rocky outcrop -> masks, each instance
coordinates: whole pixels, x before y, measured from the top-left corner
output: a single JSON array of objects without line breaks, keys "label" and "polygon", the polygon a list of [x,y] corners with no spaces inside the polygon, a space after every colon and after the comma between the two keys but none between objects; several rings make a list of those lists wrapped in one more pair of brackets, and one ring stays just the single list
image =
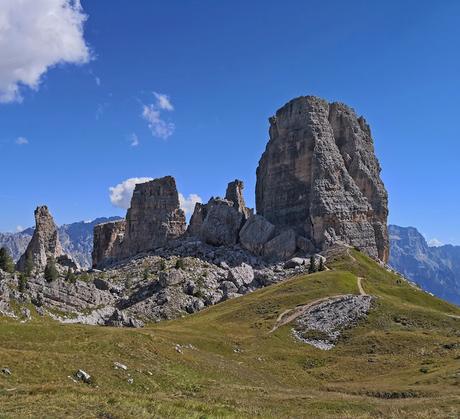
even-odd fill
[{"label": "rocky outcrop", "polygon": [[188,235],[196,237],[209,244],[217,246],[231,246],[236,244],[239,239],[239,233],[244,223],[252,214],[252,210],[246,207],[243,195],[244,183],[238,179],[228,184],[226,192],[225,199],[212,197],[206,205],[197,202],[187,230]]},{"label": "rocky outcrop", "polygon": [[362,117],[358,118],[353,110],[345,105],[336,103],[330,104],[319,98],[308,96],[294,99],[277,111],[276,116],[270,118],[270,139],[257,167],[256,202],[257,213],[263,216],[280,230],[292,228],[298,236],[308,239],[318,251],[338,242],[343,242],[357,247],[371,256],[386,261],[388,257],[388,241],[386,225],[387,215],[387,194],[380,177],[380,167],[375,156],[369,127]]},{"label": "rocky outcrop", "polygon": [[131,201],[131,205],[127,213],[126,220],[110,223],[95,227],[94,236],[93,259],[93,267],[99,267],[111,262],[126,258],[161,247],[180,237],[185,233],[186,227],[185,215],[179,204],[179,198],[174,178],[170,176],[157,179],[136,185]]},{"label": "rocky outcrop", "polygon": [[233,202],[233,207],[239,212],[243,214],[245,220],[251,216],[253,212],[251,209],[247,208],[245,202],[243,194],[244,184],[241,180],[236,179],[228,184],[226,192],[225,199]]},{"label": "rocky outcrop", "polygon": [[94,226],[94,241],[92,255],[93,266],[96,267],[104,261],[118,256],[121,251],[121,245],[125,233],[126,223],[125,219],[101,224]]},{"label": "rocky outcrop", "polygon": [[148,182],[137,184],[134,190],[130,207],[127,213],[126,220],[126,229],[122,247],[122,254],[127,257],[162,246],[185,233],[186,225],[184,210],[180,209],[179,198],[174,178],[170,176],[162,177]]},{"label": "rocky outcrop", "polygon": [[40,206],[34,211],[36,225],[35,230],[25,252],[20,258],[16,266],[17,270],[22,271],[28,270],[33,268],[38,271],[43,271],[49,260],[53,259],[63,266],[78,269],[78,267],[69,256],[64,253],[59,238],[57,228],[47,206]]},{"label": "rocky outcrop", "polygon": [[224,245],[229,246],[237,243],[240,229],[244,220],[244,215],[235,208],[233,202],[225,199],[217,198],[212,198],[207,205],[207,213],[200,230],[200,236],[204,242],[217,246]]}]

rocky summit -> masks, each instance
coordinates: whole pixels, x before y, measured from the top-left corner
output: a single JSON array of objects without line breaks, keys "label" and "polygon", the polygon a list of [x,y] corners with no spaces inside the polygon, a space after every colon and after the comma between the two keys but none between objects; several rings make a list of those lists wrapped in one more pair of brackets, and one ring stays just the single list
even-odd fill
[{"label": "rocky summit", "polygon": [[370,129],[363,117],[358,117],[352,108],[340,103],[331,103],[313,96],[295,98],[281,108],[270,118],[269,141],[257,167],[256,202],[256,211],[279,229],[291,228],[300,236],[308,240],[315,249],[321,250],[338,241],[357,247],[371,256],[387,262],[389,253],[387,222],[388,208],[386,191],[380,176],[380,166],[375,155]]},{"label": "rocky summit", "polygon": [[20,258],[16,267],[18,271],[24,271],[34,269],[41,272],[45,267],[50,259],[52,259],[62,266],[69,267],[73,269],[78,269],[77,265],[63,250],[58,235],[58,231],[53,218],[46,206],[41,206],[36,208],[34,215],[36,224],[34,232],[25,252]]}]

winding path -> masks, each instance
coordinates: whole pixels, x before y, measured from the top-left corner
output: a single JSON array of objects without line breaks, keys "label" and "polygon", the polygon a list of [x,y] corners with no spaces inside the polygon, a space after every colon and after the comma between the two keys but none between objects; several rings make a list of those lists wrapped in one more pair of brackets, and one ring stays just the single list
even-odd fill
[{"label": "winding path", "polygon": [[[305,313],[308,309],[326,301],[334,301],[342,298],[346,296],[345,294],[338,295],[320,298],[313,301],[305,305],[298,306],[292,309],[288,309],[284,311],[277,317],[276,322],[272,329],[267,334],[271,334],[279,328],[293,321],[300,316]],[[362,282],[361,282],[363,278],[357,276],[357,284],[360,295],[367,295],[362,286]]]}]

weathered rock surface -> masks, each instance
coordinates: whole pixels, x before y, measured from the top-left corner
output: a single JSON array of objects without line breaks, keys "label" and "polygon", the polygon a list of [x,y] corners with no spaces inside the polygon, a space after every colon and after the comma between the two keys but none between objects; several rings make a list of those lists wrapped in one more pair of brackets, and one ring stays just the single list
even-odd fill
[{"label": "weathered rock surface", "polygon": [[178,194],[174,177],[167,176],[162,178],[153,180],[145,183],[137,184],[133,193],[131,204],[126,217],[126,229],[122,247],[122,252],[125,257],[136,255],[141,252],[150,250],[164,245],[170,241],[179,237],[185,233],[186,227],[185,215],[183,211],[180,207]]},{"label": "weathered rock surface", "polygon": [[164,246],[171,241],[180,237],[185,233],[186,225],[184,210],[180,209],[179,198],[174,178],[170,176],[157,179],[136,185],[125,221],[119,221],[95,227],[93,258],[93,267],[98,267],[124,258],[128,258],[147,251]]},{"label": "weathered rock surface", "polygon": [[251,209],[247,208],[245,202],[243,194],[244,184],[241,180],[236,179],[228,184],[226,192],[225,199],[233,202],[233,206],[239,212],[243,214],[245,220],[251,216],[253,212]]},{"label": "weathered rock surface", "polygon": [[375,156],[369,127],[362,117],[358,118],[353,110],[345,105],[336,103],[330,104],[319,98],[307,96],[294,99],[277,111],[276,116],[270,118],[270,139],[257,167],[256,202],[257,212],[279,228],[293,228],[298,235],[308,238],[317,249],[321,250],[336,242],[343,242],[357,247],[371,256],[386,261],[388,257],[388,240],[386,227],[387,215],[387,194],[380,177],[380,167]]},{"label": "weathered rock surface", "polygon": [[207,205],[207,213],[200,230],[200,236],[206,243],[218,246],[224,245],[229,246],[233,245],[237,243],[240,229],[244,220],[244,215],[235,208],[233,202],[225,199],[217,198],[212,198]]},{"label": "weathered rock surface", "polygon": [[264,246],[273,236],[275,232],[275,226],[264,218],[264,217],[256,214],[250,217],[243,226],[239,234],[240,243],[245,248],[256,255],[263,255]]},{"label": "weathered rock surface", "polygon": [[20,258],[16,267],[18,271],[25,271],[28,266],[42,272],[47,264],[48,260],[53,259],[63,266],[78,269],[77,264],[67,255],[63,251],[59,238],[57,228],[47,206],[40,206],[34,211],[36,225],[35,230],[25,252]]},{"label": "weathered rock surface", "polygon": [[121,250],[121,246],[125,232],[126,226],[126,220],[119,220],[97,225],[94,228],[94,241],[92,254],[93,266],[96,267],[104,261],[110,261],[110,260],[120,256]]},{"label": "weathered rock surface", "polygon": [[295,232],[291,228],[283,231],[278,235],[265,244],[264,249],[264,256],[272,260],[285,260],[293,256],[296,250],[297,245]]}]

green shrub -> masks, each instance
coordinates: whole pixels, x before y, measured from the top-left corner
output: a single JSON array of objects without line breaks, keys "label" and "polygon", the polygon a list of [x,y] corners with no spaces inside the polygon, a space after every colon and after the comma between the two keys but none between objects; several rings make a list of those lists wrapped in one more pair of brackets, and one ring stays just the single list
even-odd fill
[{"label": "green shrub", "polygon": [[185,267],[185,260],[181,258],[177,259],[177,260],[175,264],[175,268],[178,269],[184,269]]},{"label": "green shrub", "polygon": [[52,282],[56,280],[57,279],[59,275],[56,267],[54,258],[50,257],[52,258],[49,258],[44,272],[45,280],[48,282]]},{"label": "green shrub", "polygon": [[65,280],[70,283],[75,283],[76,281],[76,277],[72,269],[69,267],[66,274]]},{"label": "green shrub", "polygon": [[6,272],[13,273],[15,269],[14,262],[7,248],[6,247],[2,247],[1,249],[0,247],[0,269],[1,269]]},{"label": "green shrub", "polygon": [[24,293],[27,286],[28,278],[26,274],[25,273],[21,273],[19,276],[18,283],[18,288],[19,292]]},{"label": "green shrub", "polygon": [[316,261],[314,256],[311,256],[310,259],[310,263],[308,272],[311,273],[315,273],[317,270],[316,265]]}]

